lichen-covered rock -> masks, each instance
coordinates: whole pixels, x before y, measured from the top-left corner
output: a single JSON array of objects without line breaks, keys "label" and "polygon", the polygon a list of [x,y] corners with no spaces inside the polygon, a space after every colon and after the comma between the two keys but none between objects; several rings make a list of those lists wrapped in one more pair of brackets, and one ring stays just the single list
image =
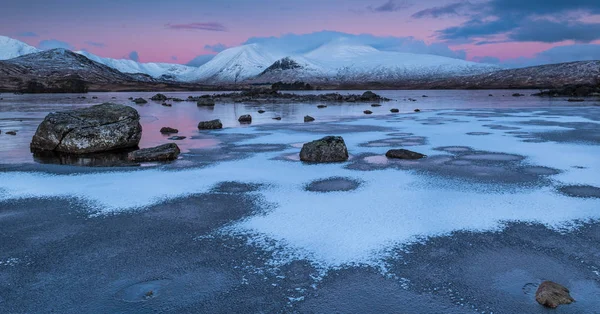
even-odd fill
[{"label": "lichen-covered rock", "polygon": [[403,159],[410,159],[408,160],[420,159],[426,157],[426,155],[404,149],[391,149],[393,150],[389,150],[386,154],[386,157],[390,158]]},{"label": "lichen-covered rock", "polygon": [[343,138],[338,136],[328,136],[321,139],[304,144],[300,153],[300,158],[302,161],[313,162],[340,162],[348,160],[349,155]]},{"label": "lichen-covered rock", "polygon": [[137,147],[141,138],[142,128],[139,122],[140,117],[137,111],[130,107],[112,103],[105,103],[86,108],[60,112],[50,113],[38,127],[30,145],[32,151],[53,151],[74,154],[81,154],[101,152],[126,148]]},{"label": "lichen-covered rock", "polygon": [[180,153],[180,149],[177,145],[173,143],[165,144],[156,147],[137,150],[132,152],[128,154],[128,159],[131,161],[138,162],[161,161],[169,161],[177,159]]},{"label": "lichen-covered rock", "polygon": [[570,295],[569,290],[565,287],[559,284],[549,281],[545,281],[541,283],[536,292],[536,301],[540,304],[547,307],[551,308],[555,308],[562,304],[569,304],[575,301]]},{"label": "lichen-covered rock", "polygon": [[199,123],[198,125],[198,129],[203,130],[218,129],[222,129],[223,126],[220,120],[218,119],[214,119],[216,120],[204,121]]}]

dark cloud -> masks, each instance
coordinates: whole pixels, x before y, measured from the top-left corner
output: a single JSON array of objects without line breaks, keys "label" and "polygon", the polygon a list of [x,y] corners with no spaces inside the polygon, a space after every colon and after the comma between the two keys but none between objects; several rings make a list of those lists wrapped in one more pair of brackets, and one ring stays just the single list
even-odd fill
[{"label": "dark cloud", "polygon": [[368,10],[374,12],[393,12],[408,8],[409,7],[413,5],[407,1],[389,0],[388,1],[380,5],[375,7],[371,6],[367,7]]},{"label": "dark cloud", "polygon": [[214,45],[208,45],[208,44],[204,46],[204,50],[205,49],[218,53],[228,48],[227,47],[227,46],[223,44],[219,43],[218,43]]},{"label": "dark cloud", "polygon": [[464,41],[469,42],[475,42],[480,45],[505,41],[554,43],[569,40],[586,43],[600,38],[600,23],[583,22],[580,18],[587,15],[600,14],[600,0],[545,0],[543,3],[539,1],[511,0],[492,0],[484,3],[458,2],[449,4],[445,6],[435,7],[420,11],[414,14],[413,18],[436,18],[448,15],[459,14],[470,18],[461,25],[442,29],[437,32],[439,38],[448,42]]},{"label": "dark cloud", "polygon": [[220,23],[214,22],[208,22],[206,23],[199,23],[177,24],[166,24],[165,27],[170,29],[181,30],[195,30],[218,31],[227,31],[226,27]]},{"label": "dark cloud", "polygon": [[130,52],[128,56],[129,58],[130,59],[137,62],[139,61],[139,55],[137,51],[133,51],[131,52]]},{"label": "dark cloud", "polygon": [[22,32],[15,35],[18,37],[39,37],[39,35],[37,33],[33,32]]},{"label": "dark cloud", "polygon": [[95,47],[102,48],[106,47],[106,45],[104,43],[89,41],[84,42],[88,45]]},{"label": "dark cloud", "polygon": [[76,48],[70,44],[66,42],[54,39],[49,39],[51,40],[43,40],[39,42],[38,47],[39,49],[43,50],[47,50],[59,48],[70,50],[74,50]]},{"label": "dark cloud", "polygon": [[444,16],[461,15],[463,10],[470,9],[473,5],[469,2],[457,2],[459,3],[454,3],[444,6],[434,7],[419,11],[412,15],[413,18],[425,18],[427,17],[436,18]]},{"label": "dark cloud", "polygon": [[214,55],[199,55],[185,65],[198,67],[208,62],[214,58]]}]

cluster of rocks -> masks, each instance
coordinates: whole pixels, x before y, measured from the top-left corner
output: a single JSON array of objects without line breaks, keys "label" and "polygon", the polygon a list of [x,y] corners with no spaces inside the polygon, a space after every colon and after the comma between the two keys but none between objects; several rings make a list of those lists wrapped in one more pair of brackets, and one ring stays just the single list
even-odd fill
[{"label": "cluster of rocks", "polygon": [[[112,103],[104,103],[87,108],[58,112],[48,114],[38,127],[31,141],[30,148],[33,153],[51,152],[74,155],[81,155],[137,149],[142,135],[139,112],[131,107]],[[129,154],[129,161],[152,161],[175,160],[179,154],[179,148],[174,144],[166,144],[151,149],[135,150]],[[165,129],[165,131],[178,131],[173,129]]]},{"label": "cluster of rocks", "polygon": [[533,96],[548,97],[600,97],[600,86],[578,85],[580,86],[568,86],[560,88],[541,91],[538,93],[533,94]]},{"label": "cluster of rocks", "polygon": [[253,89],[240,92],[206,95],[194,97],[188,97],[188,101],[205,102],[212,100],[212,102],[266,102],[270,103],[285,102],[294,102],[298,103],[307,102],[376,102],[389,101],[390,99],[380,96],[370,91],[365,92],[360,95],[355,94],[343,95],[338,93],[316,94],[302,95],[290,93],[282,93],[275,90],[261,89]]}]

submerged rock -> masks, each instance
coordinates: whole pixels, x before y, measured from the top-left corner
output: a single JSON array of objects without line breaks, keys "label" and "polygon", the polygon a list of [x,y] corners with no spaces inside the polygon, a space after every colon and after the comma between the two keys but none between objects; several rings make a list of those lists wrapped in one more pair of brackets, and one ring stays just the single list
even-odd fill
[{"label": "submerged rock", "polygon": [[555,308],[563,304],[569,304],[575,301],[570,295],[569,290],[565,287],[559,284],[555,283],[551,281],[545,281],[541,283],[536,292],[536,301],[540,304],[547,307],[551,308]]},{"label": "submerged rock", "polygon": [[369,110],[365,110],[364,112],[363,110],[363,113],[369,115],[373,113],[373,112]]},{"label": "submerged rock", "polygon": [[425,157],[427,156],[419,153],[404,149],[391,149],[393,150],[389,150],[386,154],[386,157],[390,158],[403,159],[411,159],[409,160],[420,159]]},{"label": "submerged rock", "polygon": [[165,144],[156,147],[137,150],[132,152],[128,154],[128,160],[137,162],[160,161],[168,161],[177,159],[180,153],[180,149],[177,145],[173,143]]},{"label": "submerged rock", "polygon": [[169,103],[162,103],[162,106],[169,107],[171,107],[173,105]]},{"label": "submerged rock", "polygon": [[419,112],[422,110],[418,109],[414,109],[414,112]]},{"label": "submerged rock", "polygon": [[220,120],[218,119],[214,119],[216,120],[204,121],[199,123],[198,125],[198,129],[202,130],[211,129],[222,129],[223,126]]},{"label": "submerged rock", "polygon": [[238,120],[241,123],[250,123],[252,122],[252,118],[251,115],[243,115],[239,117]]},{"label": "submerged rock", "polygon": [[349,155],[343,138],[338,136],[328,136],[321,139],[304,144],[300,153],[300,160],[311,162],[340,162],[348,160]]},{"label": "submerged rock", "polygon": [[258,110],[258,113],[261,114],[265,113],[267,111],[260,109],[262,110]]},{"label": "submerged rock", "polygon": [[327,105],[318,105],[317,108],[322,109],[327,107]]},{"label": "submerged rock", "polygon": [[132,101],[137,104],[145,104],[148,102],[145,99],[141,98],[135,98],[137,99],[133,99]]},{"label": "submerged rock", "polygon": [[399,109],[395,108],[393,108],[389,110],[391,111],[389,112],[395,113],[399,113]]},{"label": "submerged rock", "polygon": [[312,117],[307,115],[308,116],[304,116],[304,122],[310,122],[315,121],[315,118]]},{"label": "submerged rock", "polygon": [[211,98],[199,98],[197,101],[197,106],[215,106],[215,101]]},{"label": "submerged rock", "polygon": [[275,117],[271,119],[275,120],[280,120],[283,118],[279,117]]},{"label": "submerged rock", "polygon": [[38,127],[30,145],[32,151],[52,151],[75,154],[95,153],[127,148],[136,147],[141,139],[142,128],[139,122],[140,116],[136,110],[127,106],[110,103],[103,104],[81,109],[50,113]]},{"label": "submerged rock", "polygon": [[15,136],[17,133],[16,131],[8,131],[4,133],[7,135],[11,135]]},{"label": "submerged rock", "polygon": [[182,140],[186,138],[186,136],[173,136],[168,138],[170,140]]},{"label": "submerged rock", "polygon": [[169,98],[163,94],[158,93],[158,94],[155,95],[150,98],[151,100],[156,101],[165,101]]},{"label": "submerged rock", "polygon": [[160,133],[168,134],[173,133],[178,133],[178,129],[176,129],[169,127],[164,127],[160,129]]}]

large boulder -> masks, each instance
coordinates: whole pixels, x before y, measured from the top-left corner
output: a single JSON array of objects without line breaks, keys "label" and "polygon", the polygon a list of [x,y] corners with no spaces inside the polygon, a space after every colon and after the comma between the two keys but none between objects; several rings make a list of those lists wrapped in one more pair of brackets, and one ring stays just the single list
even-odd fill
[{"label": "large boulder", "polygon": [[111,103],[106,103],[86,108],[52,113],[48,114],[43,122],[39,125],[30,145],[32,151],[52,151],[73,154],[83,154],[101,152],[127,148],[137,147],[142,135],[142,128],[139,122],[140,116],[135,109],[127,106]]},{"label": "large boulder", "polygon": [[555,308],[562,304],[569,304],[575,301],[570,295],[569,290],[565,287],[559,284],[549,281],[545,281],[541,283],[536,292],[536,301],[540,304],[547,307],[551,308]]},{"label": "large boulder", "polygon": [[223,126],[220,120],[218,119],[214,119],[216,120],[204,121],[199,123],[198,125],[198,129],[203,130],[218,129],[222,129]]},{"label": "large boulder", "polygon": [[138,162],[161,161],[169,161],[177,159],[180,153],[180,149],[177,145],[173,143],[165,144],[156,147],[137,150],[132,152],[128,154],[128,159],[131,161]]},{"label": "large boulder", "polygon": [[393,150],[389,150],[386,154],[386,157],[390,158],[403,159],[410,159],[408,160],[420,159],[426,157],[426,155],[404,149],[391,149]]},{"label": "large boulder", "polygon": [[340,162],[348,160],[349,157],[346,145],[342,137],[336,136],[328,136],[321,139],[304,144],[300,153],[300,158],[302,161],[313,162]]}]

